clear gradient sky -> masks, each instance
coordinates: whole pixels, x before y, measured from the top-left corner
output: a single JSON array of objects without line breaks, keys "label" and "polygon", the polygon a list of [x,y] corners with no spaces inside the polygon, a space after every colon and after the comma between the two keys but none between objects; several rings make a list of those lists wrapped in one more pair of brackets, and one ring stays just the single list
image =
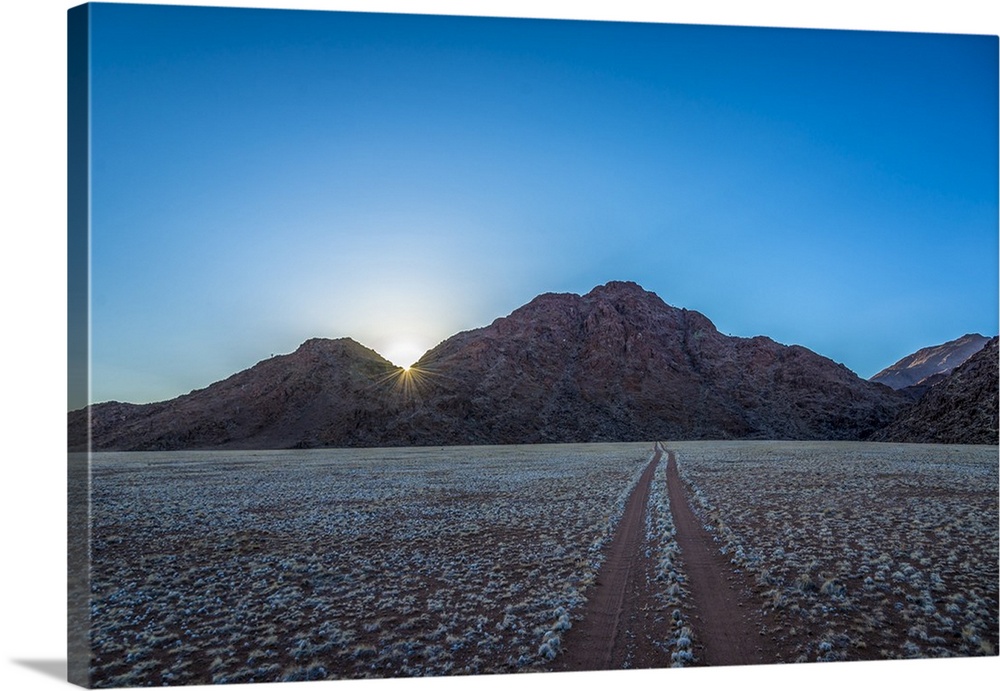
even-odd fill
[{"label": "clear gradient sky", "polygon": [[678,25],[98,4],[92,14],[92,401],[154,402],[202,387],[313,337],[352,337],[402,365],[457,331],[483,326],[544,292],[584,292],[610,280],[634,280],[670,304],[704,312],[723,333],[804,345],[867,377],[914,350],[973,332],[998,332],[998,45],[996,36],[684,26]]}]

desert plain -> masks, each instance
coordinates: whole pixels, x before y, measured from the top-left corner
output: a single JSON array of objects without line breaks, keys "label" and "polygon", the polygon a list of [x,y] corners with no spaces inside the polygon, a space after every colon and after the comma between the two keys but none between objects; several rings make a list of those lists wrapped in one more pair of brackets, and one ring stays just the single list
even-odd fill
[{"label": "desert plain", "polygon": [[998,463],[996,446],[822,442],[664,442],[272,451],[107,452],[90,455],[90,683],[102,687],[535,672],[579,669],[775,663],[996,655],[998,643]]}]

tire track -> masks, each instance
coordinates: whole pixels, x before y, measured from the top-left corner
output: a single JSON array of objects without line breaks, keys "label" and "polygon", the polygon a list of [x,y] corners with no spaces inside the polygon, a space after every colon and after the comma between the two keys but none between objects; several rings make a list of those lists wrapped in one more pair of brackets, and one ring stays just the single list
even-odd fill
[{"label": "tire track", "polygon": [[662,454],[658,447],[628,500],[621,520],[608,548],[608,553],[594,583],[586,592],[587,601],[582,610],[582,619],[566,632],[563,643],[564,651],[554,662],[552,669],[559,671],[601,670],[668,666],[670,660],[655,644],[657,634],[662,628],[660,613],[650,587],[653,564],[645,549],[645,516],[653,476]]},{"label": "tire track", "polygon": [[769,662],[760,644],[760,622],[754,620],[750,612],[757,609],[749,606],[749,598],[744,594],[745,578],[733,573],[732,566],[690,507],[678,472],[675,453],[668,450],[667,477],[668,495],[685,572],[692,602],[693,615],[690,623],[697,639],[695,651],[698,663],[712,666],[757,664]]}]

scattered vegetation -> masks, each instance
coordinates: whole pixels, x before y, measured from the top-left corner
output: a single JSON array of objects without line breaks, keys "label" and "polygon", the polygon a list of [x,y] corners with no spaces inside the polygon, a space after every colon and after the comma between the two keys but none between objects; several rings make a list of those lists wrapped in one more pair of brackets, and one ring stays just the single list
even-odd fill
[{"label": "scattered vegetation", "polygon": [[[542,670],[560,655],[626,505],[649,459],[649,444],[613,444],[254,452],[195,452],[100,454],[92,459],[92,685],[100,687],[491,673]],[[763,632],[794,661],[995,655],[997,650],[998,482],[996,448],[840,443],[696,442],[671,444],[693,505],[735,569],[750,576],[765,625]],[[665,457],[657,469],[646,512],[646,538],[664,666],[696,663],[697,624],[686,616],[691,602],[668,497]]]},{"label": "scattered vegetation", "polygon": [[488,673],[539,669],[560,652],[562,639],[600,565],[604,550],[648,459],[648,444],[226,453],[205,452],[96,455],[93,462],[92,684],[99,687]]},{"label": "scattered vegetation", "polygon": [[683,612],[689,593],[685,585],[686,580],[668,495],[666,473],[667,459],[665,454],[656,469],[654,479],[650,489],[649,505],[646,514],[646,535],[650,548],[650,554],[656,562],[654,578],[657,584],[655,594],[661,604],[661,610],[670,616],[659,620],[666,637],[660,644],[665,654],[665,666],[682,667],[692,663],[695,659],[692,649],[693,633]]},{"label": "scattered vegetation", "polygon": [[998,467],[995,447],[837,443],[738,442],[676,445],[681,475],[694,499],[692,503],[735,568],[753,575],[770,637],[794,650],[794,661],[995,655],[998,632]]}]

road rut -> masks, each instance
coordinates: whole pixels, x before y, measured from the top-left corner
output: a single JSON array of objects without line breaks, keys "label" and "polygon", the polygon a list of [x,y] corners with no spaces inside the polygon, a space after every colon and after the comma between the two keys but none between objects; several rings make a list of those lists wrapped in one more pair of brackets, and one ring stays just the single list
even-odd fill
[{"label": "road rut", "polygon": [[698,663],[713,666],[755,664],[769,662],[761,646],[760,623],[754,619],[756,608],[748,604],[745,575],[735,573],[732,565],[692,510],[685,494],[673,451],[668,451],[667,482],[669,499],[693,610],[691,625],[697,640],[695,655]]},{"label": "road rut", "polygon": [[582,610],[582,620],[575,623],[563,638],[563,653],[554,662],[553,669],[563,671],[601,670],[669,666],[669,658],[655,643],[665,626],[650,585],[654,564],[646,552],[645,519],[650,489],[656,467],[661,458],[661,451],[657,449],[627,502],[623,516],[608,548],[608,553],[595,582],[586,593],[587,601]]},{"label": "road rut", "polygon": [[670,654],[664,643],[671,635],[671,625],[655,595],[654,562],[648,551],[644,521],[654,474],[663,453],[667,452],[667,491],[689,595],[685,608],[694,637],[695,664],[716,666],[757,664],[775,661],[774,651],[765,650],[760,618],[747,574],[737,572],[690,507],[677,466],[676,454],[656,443],[653,456],[627,502],[623,516],[595,582],[586,593],[587,601],[582,610],[582,618],[563,636],[562,653],[554,662],[552,670],[569,671],[670,667]]}]

